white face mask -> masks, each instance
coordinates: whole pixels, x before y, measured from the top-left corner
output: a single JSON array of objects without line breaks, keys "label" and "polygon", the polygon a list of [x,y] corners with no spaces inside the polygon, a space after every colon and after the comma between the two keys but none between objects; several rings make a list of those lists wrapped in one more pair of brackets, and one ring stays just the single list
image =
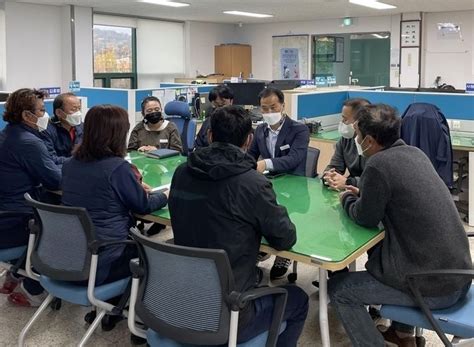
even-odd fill
[{"label": "white face mask", "polygon": [[272,113],[263,113],[262,115],[264,120],[267,124],[271,126],[276,124],[281,120],[282,116],[281,112],[276,112]]},{"label": "white face mask", "polygon": [[82,123],[82,115],[81,111],[78,111],[72,114],[68,114],[66,117],[66,121],[72,126],[76,126]]},{"label": "white face mask", "polygon": [[43,116],[37,118],[36,124],[38,128],[38,132],[39,130],[41,132],[46,130],[48,125],[49,119],[50,118],[48,113],[46,111]]},{"label": "white face mask", "polygon": [[346,124],[341,121],[339,124],[338,129],[339,132],[341,136],[347,139],[350,139],[354,137],[355,131],[353,125],[354,124]]},{"label": "white face mask", "polygon": [[371,146],[370,145],[365,149],[362,148],[362,143],[364,143],[364,142],[367,137],[364,138],[360,144],[359,144],[358,140],[358,136],[356,136],[355,139],[354,139],[358,154],[361,156],[366,156],[364,155],[367,150],[370,149]]}]

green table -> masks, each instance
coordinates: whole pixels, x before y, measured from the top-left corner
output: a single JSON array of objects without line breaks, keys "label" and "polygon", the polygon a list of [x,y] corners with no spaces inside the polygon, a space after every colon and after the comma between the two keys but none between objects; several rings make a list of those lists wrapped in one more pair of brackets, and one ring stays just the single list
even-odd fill
[{"label": "green table", "polygon": [[[323,346],[329,346],[329,329],[327,313],[327,270],[338,270],[354,263],[357,258],[383,239],[383,232],[377,229],[369,229],[359,226],[347,217],[339,202],[338,193],[330,190],[323,186],[321,180],[299,176],[285,175],[272,180],[273,186],[279,203],[287,208],[290,218],[296,227],[298,241],[290,251],[276,251],[263,243],[261,249],[267,252],[279,255],[297,261],[319,266],[319,283],[320,323]],[[138,153],[131,153],[129,159],[142,172],[144,182],[154,187],[170,183],[174,171],[177,166],[186,160],[185,156],[162,159],[153,159],[145,157]],[[169,209],[165,208],[149,215],[140,217],[147,220],[170,225]]]},{"label": "green table", "polygon": [[310,138],[317,140],[325,142],[336,142],[339,140],[340,136],[338,130],[332,130],[330,131],[321,131],[316,134],[311,134]]}]

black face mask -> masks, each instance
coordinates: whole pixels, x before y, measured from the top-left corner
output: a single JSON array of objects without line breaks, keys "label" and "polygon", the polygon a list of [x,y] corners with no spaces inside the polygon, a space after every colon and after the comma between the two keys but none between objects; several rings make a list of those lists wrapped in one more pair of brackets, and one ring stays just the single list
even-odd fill
[{"label": "black face mask", "polygon": [[151,124],[155,124],[162,120],[162,113],[159,111],[151,113],[145,115],[143,122],[146,124],[151,123]]}]

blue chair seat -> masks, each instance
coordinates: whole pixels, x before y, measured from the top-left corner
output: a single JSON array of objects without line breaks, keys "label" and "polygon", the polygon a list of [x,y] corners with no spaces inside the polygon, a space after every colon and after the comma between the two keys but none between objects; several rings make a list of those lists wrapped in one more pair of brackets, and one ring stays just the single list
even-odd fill
[{"label": "blue chair seat", "polygon": [[6,262],[14,260],[19,258],[26,252],[27,246],[21,246],[12,248],[4,249],[0,249],[0,262]]},{"label": "blue chair seat", "polygon": [[[47,292],[56,297],[72,303],[84,306],[91,306],[87,296],[87,286],[81,286],[77,285],[72,282],[58,281],[53,280],[45,276],[40,276],[40,283]],[[120,280],[95,287],[95,297],[100,300],[104,301],[117,296],[123,294],[127,287],[130,278],[128,277]]]},{"label": "blue chair seat", "polygon": [[[474,287],[472,285],[465,298],[449,308],[437,310],[432,310],[432,314],[439,324],[444,333],[466,338],[470,338],[474,337]],[[382,317],[401,322],[410,325],[431,330],[433,330],[429,322],[419,308],[407,307],[392,305],[383,305],[380,312]]]},{"label": "blue chair seat", "polygon": [[[147,343],[152,347],[195,347],[196,345],[185,344],[181,344],[173,340],[161,336],[156,332],[148,328],[147,333]],[[237,344],[237,347],[261,347],[265,346],[268,336],[268,332],[264,332],[250,340],[240,344]],[[280,335],[286,328],[286,322],[282,322],[280,329]],[[199,347],[205,347],[207,346],[199,345]]]}]

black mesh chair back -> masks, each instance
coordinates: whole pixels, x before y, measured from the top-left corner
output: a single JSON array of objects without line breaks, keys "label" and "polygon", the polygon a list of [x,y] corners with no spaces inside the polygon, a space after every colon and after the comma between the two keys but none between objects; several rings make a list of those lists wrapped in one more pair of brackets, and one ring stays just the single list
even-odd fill
[{"label": "black mesh chair back", "polygon": [[31,198],[30,194],[25,194],[26,203],[33,207],[38,224],[36,241],[31,256],[31,261],[35,270],[41,274],[55,280],[64,281],[83,281],[88,279],[90,266],[91,256],[88,246],[91,242],[95,240],[95,234],[92,222],[85,208],[52,205],[39,202]]},{"label": "black mesh chair back", "polygon": [[310,147],[308,147],[306,164],[305,171],[305,176],[313,178],[317,177],[317,166],[320,153],[320,150],[316,148]]},{"label": "black mesh chair back", "polygon": [[230,325],[230,307],[227,303],[227,299],[234,288],[234,282],[230,265],[227,255],[224,250],[217,250],[185,247],[152,241],[134,232],[133,237],[137,241],[140,254],[140,258],[145,270],[144,278],[141,282],[139,287],[136,307],[137,314],[145,325],[165,337],[181,343],[195,344],[198,340],[200,345],[212,345],[223,344],[228,341]]}]

